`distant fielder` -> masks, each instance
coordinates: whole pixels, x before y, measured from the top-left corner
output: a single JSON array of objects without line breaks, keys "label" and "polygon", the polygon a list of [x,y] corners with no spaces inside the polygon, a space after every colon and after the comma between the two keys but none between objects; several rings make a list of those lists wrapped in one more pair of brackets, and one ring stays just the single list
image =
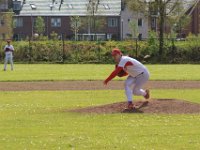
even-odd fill
[{"label": "distant fielder", "polygon": [[122,77],[128,75],[128,76],[125,82],[125,93],[127,98],[128,104],[128,109],[135,109],[135,107],[132,102],[133,100],[132,96],[135,95],[139,95],[144,96],[145,99],[147,99],[150,97],[150,93],[149,90],[143,90],[142,87],[148,80],[149,78],[149,73],[146,67],[141,63],[135,59],[132,58],[127,56],[123,56],[122,52],[118,49],[116,48],[112,50],[112,55],[116,63],[116,65],[115,69],[105,81],[104,79],[104,84],[107,85],[110,80],[117,76]]},{"label": "distant fielder", "polygon": [[10,44],[11,42],[11,40],[7,40],[7,44],[4,48],[5,55],[4,70],[5,72],[7,68],[7,66],[8,60],[10,62],[11,66],[11,70],[13,70],[13,57],[14,47]]}]

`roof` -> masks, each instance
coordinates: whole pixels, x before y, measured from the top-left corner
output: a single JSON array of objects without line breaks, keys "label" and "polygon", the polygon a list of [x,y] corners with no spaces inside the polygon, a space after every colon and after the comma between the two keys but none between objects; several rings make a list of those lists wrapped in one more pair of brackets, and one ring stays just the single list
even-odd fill
[{"label": "roof", "polygon": [[186,14],[191,15],[191,12],[192,14],[194,10],[197,6],[199,2],[200,4],[200,0],[186,0],[190,2],[186,10]]},{"label": "roof", "polygon": [[[192,12],[196,6],[200,1],[200,0],[182,0],[185,12],[189,14],[192,13]],[[189,12],[188,13],[188,11],[189,11]]]},{"label": "roof", "polygon": [[[183,8],[179,11],[180,10],[176,10],[176,13],[179,15],[183,15],[185,14],[190,15],[196,7],[197,5],[200,1],[200,0],[183,0],[179,1],[181,2],[181,8]],[[173,0],[168,4],[170,4],[172,5],[169,5],[170,9],[167,9],[166,11],[168,15],[170,15],[174,16],[174,12],[173,14],[169,14],[172,12],[171,9],[171,7],[175,4],[176,4],[177,1],[173,1]]]},{"label": "roof", "polygon": [[[87,10],[88,4],[90,0],[63,0],[63,2],[61,5],[61,0],[55,0],[54,4],[53,2],[52,4],[52,0],[26,0],[25,3],[26,4],[23,4],[23,0],[21,0],[22,8],[19,14],[21,16],[87,16],[88,14]],[[96,11],[95,15],[102,16],[120,16],[121,6],[121,0],[99,0],[99,3],[97,13]],[[12,0],[14,1],[16,0]]]}]

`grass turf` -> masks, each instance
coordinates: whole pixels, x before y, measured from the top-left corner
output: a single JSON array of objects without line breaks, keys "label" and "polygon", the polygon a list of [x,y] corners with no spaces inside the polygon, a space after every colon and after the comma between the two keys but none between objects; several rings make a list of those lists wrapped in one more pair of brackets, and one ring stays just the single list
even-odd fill
[{"label": "grass turf", "polygon": [[[114,65],[108,65],[86,64],[76,64],[78,65],[70,64],[64,64],[66,65],[58,64],[16,64],[15,67],[15,71],[11,72],[9,70],[5,72],[1,70],[0,75],[1,76],[0,81],[45,81],[66,80],[103,80],[111,73],[114,68]],[[151,75],[150,79],[153,80],[200,80],[200,65],[146,65],[149,70]],[[122,80],[125,78],[116,78],[116,80]]]},{"label": "grass turf", "polygon": [[[0,95],[1,99],[0,104],[0,149],[7,149],[11,150],[22,149],[78,149],[82,150],[95,149],[106,149],[110,150],[115,149],[176,149],[198,149],[200,146],[200,119],[199,115],[161,115],[127,114],[113,114],[99,115],[91,114],[85,115],[76,113],[64,112],[63,110],[94,105],[98,105],[116,102],[124,100],[124,91],[118,90],[117,91],[113,90],[103,91],[59,91],[53,92],[49,91],[19,92],[1,92]],[[195,90],[152,90],[152,94],[154,98],[168,98],[185,99],[194,102],[200,103],[199,89]],[[135,99],[141,98],[140,96]]]}]

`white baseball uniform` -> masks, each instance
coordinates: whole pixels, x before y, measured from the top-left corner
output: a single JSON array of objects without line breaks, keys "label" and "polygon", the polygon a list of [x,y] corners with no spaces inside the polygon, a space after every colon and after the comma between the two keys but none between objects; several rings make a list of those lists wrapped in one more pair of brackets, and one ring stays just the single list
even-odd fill
[{"label": "white baseball uniform", "polygon": [[13,55],[14,47],[11,45],[6,45],[4,48],[5,56],[4,69],[5,70],[6,70],[8,61],[10,62],[11,66],[11,70],[13,70]]},{"label": "white baseball uniform", "polygon": [[145,90],[142,89],[142,86],[148,81],[149,77],[149,73],[146,67],[141,63],[135,59],[132,58],[127,56],[122,56],[118,65],[118,67],[122,67],[128,74],[129,75],[126,81],[125,82],[125,91],[127,98],[128,102],[132,102],[133,98],[131,97],[134,95],[140,95],[145,96],[146,94]]}]

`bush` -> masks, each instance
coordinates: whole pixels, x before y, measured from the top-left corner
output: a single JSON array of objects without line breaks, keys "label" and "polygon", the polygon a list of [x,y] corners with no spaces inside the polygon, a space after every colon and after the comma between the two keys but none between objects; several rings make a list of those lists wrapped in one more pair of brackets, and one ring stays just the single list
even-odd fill
[{"label": "bush", "polygon": [[[14,56],[14,60],[18,62],[37,63],[43,62],[54,63],[101,63],[105,64],[110,63],[114,63],[110,53],[113,48],[117,47],[121,49],[124,55],[129,55],[140,60],[141,61],[149,63],[200,63],[200,37],[190,38],[185,41],[175,41],[175,39],[172,39],[165,42],[164,49],[163,59],[158,62],[158,40],[152,32],[148,41],[107,41],[99,42],[81,41],[77,42],[73,41],[64,41],[64,46],[62,41],[56,40],[54,39],[46,41],[26,41],[12,42],[15,49]],[[1,41],[2,50],[6,43]],[[150,55],[150,58],[144,59],[145,55]],[[4,57],[3,50],[0,55]]]}]

